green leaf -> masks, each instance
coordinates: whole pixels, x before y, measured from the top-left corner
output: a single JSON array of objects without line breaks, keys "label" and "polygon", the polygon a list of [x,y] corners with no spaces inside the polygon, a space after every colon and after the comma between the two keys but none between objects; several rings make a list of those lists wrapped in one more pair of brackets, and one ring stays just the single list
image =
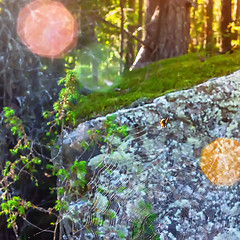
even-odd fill
[{"label": "green leaf", "polygon": [[49,164],[47,164],[46,167],[47,170],[49,170],[53,169],[53,165]]},{"label": "green leaf", "polygon": [[19,206],[18,209],[18,211],[20,215],[24,215],[25,214],[25,210],[23,206]]},{"label": "green leaf", "polygon": [[48,117],[49,113],[48,111],[44,111],[43,113],[43,117],[46,118]]},{"label": "green leaf", "polygon": [[41,162],[41,159],[37,158],[34,158],[33,163],[37,164],[37,165],[41,164],[42,160]]},{"label": "green leaf", "polygon": [[11,128],[11,132],[15,135],[18,129],[17,126],[14,126]]},{"label": "green leaf", "polygon": [[10,151],[13,156],[17,154],[18,153],[18,149],[17,148],[15,149],[10,149]]},{"label": "green leaf", "polygon": [[14,175],[14,181],[17,182],[15,181],[19,180],[19,176],[18,175]]},{"label": "green leaf", "polygon": [[65,190],[63,189],[65,188],[61,187],[58,189],[58,195],[64,195]]},{"label": "green leaf", "polygon": [[3,108],[4,110],[4,115],[7,119],[8,118],[15,115],[15,111],[9,107],[5,107]]}]

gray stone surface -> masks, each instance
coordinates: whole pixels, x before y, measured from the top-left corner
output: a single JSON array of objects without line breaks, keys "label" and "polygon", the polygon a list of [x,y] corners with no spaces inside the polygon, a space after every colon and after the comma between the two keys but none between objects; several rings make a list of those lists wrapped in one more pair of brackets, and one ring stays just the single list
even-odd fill
[{"label": "gray stone surface", "polygon": [[[214,185],[206,178],[199,165],[202,148],[215,139],[224,137],[240,141],[239,131],[240,127],[240,70],[228,76],[212,79],[191,89],[170,93],[154,100],[153,103],[134,108],[120,110],[116,112],[115,122],[120,126],[127,125],[128,136],[124,138],[116,135],[110,136],[105,143],[97,143],[86,152],[79,144],[84,140],[91,146],[94,136],[87,134],[88,130],[99,129],[104,136],[104,117],[98,118],[79,125],[76,130],[65,134],[63,147],[64,153],[62,163],[56,158],[58,164],[69,167],[74,160],[86,160],[89,172],[87,177],[89,182],[89,191],[83,196],[76,197],[69,202],[69,210],[66,214],[73,224],[74,233],[70,228],[69,221],[65,225],[66,231],[70,238],[74,236],[78,239],[122,239],[132,239],[132,224],[137,222],[141,227],[134,239],[151,239],[149,235],[156,236],[152,239],[216,240],[221,239],[239,239],[240,225],[240,187],[239,182],[233,186],[223,187]],[[152,221],[153,231],[147,228],[151,212],[156,213],[156,218]],[[159,118],[169,118],[166,128],[160,127]],[[96,218],[103,220],[103,226],[95,226],[92,219]],[[148,202],[151,206],[152,210],[146,207]]]}]

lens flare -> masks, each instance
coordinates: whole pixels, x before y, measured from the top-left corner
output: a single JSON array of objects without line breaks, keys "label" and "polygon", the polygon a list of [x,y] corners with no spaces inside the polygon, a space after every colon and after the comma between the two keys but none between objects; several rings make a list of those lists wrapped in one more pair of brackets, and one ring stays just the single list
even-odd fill
[{"label": "lens flare", "polygon": [[70,51],[76,46],[77,42],[77,22],[71,14],[61,3],[53,1],[47,0],[35,0],[22,9],[19,13],[17,21],[17,32],[19,36],[25,45],[34,53],[43,57],[54,58],[60,58]]},{"label": "lens flare", "polygon": [[224,138],[218,138],[206,146],[204,148],[201,155],[201,159],[200,166],[204,173],[211,182],[217,185],[227,186],[232,185],[239,181],[240,177],[240,143],[235,140]]}]

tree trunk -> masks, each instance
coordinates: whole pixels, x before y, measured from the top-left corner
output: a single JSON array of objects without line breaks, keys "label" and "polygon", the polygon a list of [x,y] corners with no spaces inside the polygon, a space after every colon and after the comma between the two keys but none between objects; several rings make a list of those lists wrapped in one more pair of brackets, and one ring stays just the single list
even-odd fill
[{"label": "tree trunk", "polygon": [[[82,4],[80,14],[80,19],[79,30],[80,34],[78,42],[78,48],[82,49],[86,49],[84,51],[87,55],[83,54],[85,55],[85,57],[81,57],[81,61],[80,59],[81,64],[85,65],[89,65],[91,68],[91,73],[93,81],[96,85],[98,82],[99,75],[98,70],[99,66],[99,62],[95,55],[92,51],[94,51],[94,49],[88,46],[94,45],[98,42],[96,34],[96,21],[92,13],[92,9],[90,8],[89,7],[89,2],[85,0],[86,1],[82,1]],[[89,72],[82,68],[81,73],[81,78],[84,79],[88,73]]]},{"label": "tree trunk", "polygon": [[235,24],[239,25],[240,15],[240,0],[236,0],[235,15],[235,22],[238,22]]},{"label": "tree trunk", "polygon": [[[239,27],[240,23],[240,0],[235,0],[234,7],[234,20],[235,26]],[[239,30],[237,29],[235,29],[233,34],[232,39],[238,41],[239,35]]]},{"label": "tree trunk", "polygon": [[201,3],[199,7],[200,9],[199,8],[200,13],[198,21],[199,21],[200,25],[200,30],[198,38],[200,40],[198,41],[199,43],[200,50],[203,50],[205,46],[205,36],[206,28],[205,30],[206,25],[204,24],[205,22],[205,18],[204,20],[205,14],[205,8],[204,3]]},{"label": "tree trunk", "polygon": [[[129,38],[127,41],[127,45],[126,62],[126,68],[129,69],[133,63],[134,62],[135,54],[135,40],[133,38]],[[134,21],[134,15],[133,15],[135,11],[135,0],[128,0],[128,6],[130,10],[129,14],[128,15],[128,21],[130,24],[128,26],[128,33],[129,31],[132,35],[135,30],[136,26],[133,25]]]},{"label": "tree trunk", "polygon": [[[142,39],[142,34],[143,18],[143,0],[139,0],[138,7],[139,8],[138,15],[138,31],[137,35],[138,39]],[[139,50],[141,46],[142,45],[138,42],[137,47],[138,52]]]},{"label": "tree trunk", "polygon": [[231,13],[231,0],[222,0],[221,5],[221,33],[220,52],[222,53],[226,53],[226,52],[231,50],[231,30],[230,23],[232,22]]},{"label": "tree trunk", "polygon": [[191,27],[190,38],[190,50],[191,52],[195,52],[196,51],[195,47],[199,45],[198,27],[198,21],[197,14],[196,14],[198,10],[198,0],[194,0],[193,3],[193,9],[192,16],[190,22],[191,20],[192,29]]},{"label": "tree trunk", "polygon": [[144,39],[145,45],[141,47],[131,69],[142,67],[151,62],[158,61],[156,60],[178,56],[184,54],[188,52],[189,39],[190,21],[190,10],[191,2],[188,0],[145,0],[145,41]]},{"label": "tree trunk", "polygon": [[213,0],[207,0],[206,9],[206,49],[207,51],[211,51],[213,47],[213,31],[212,27],[213,23],[213,4],[214,4]]},{"label": "tree trunk", "polygon": [[123,61],[124,45],[124,8],[125,0],[120,0],[120,4],[121,16],[121,25],[120,40],[120,73],[124,72],[123,71]]}]

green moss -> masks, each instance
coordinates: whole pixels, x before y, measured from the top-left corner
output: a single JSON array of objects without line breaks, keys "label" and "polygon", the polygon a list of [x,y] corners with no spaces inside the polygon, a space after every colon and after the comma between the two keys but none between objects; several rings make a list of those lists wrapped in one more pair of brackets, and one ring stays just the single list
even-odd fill
[{"label": "green moss", "polygon": [[117,79],[115,84],[108,91],[102,92],[94,92],[87,96],[86,99],[78,104],[76,108],[77,118],[81,121],[109,113],[128,106],[133,102],[142,97],[146,97],[148,99],[152,99],[173,91],[186,89],[203,82],[211,78],[229,74],[240,68],[240,51],[235,51],[233,54],[217,55],[210,57],[204,57],[204,55],[199,53],[195,54],[189,54],[169,59],[164,59],[149,65],[144,68],[130,72],[125,72],[122,76]]}]

